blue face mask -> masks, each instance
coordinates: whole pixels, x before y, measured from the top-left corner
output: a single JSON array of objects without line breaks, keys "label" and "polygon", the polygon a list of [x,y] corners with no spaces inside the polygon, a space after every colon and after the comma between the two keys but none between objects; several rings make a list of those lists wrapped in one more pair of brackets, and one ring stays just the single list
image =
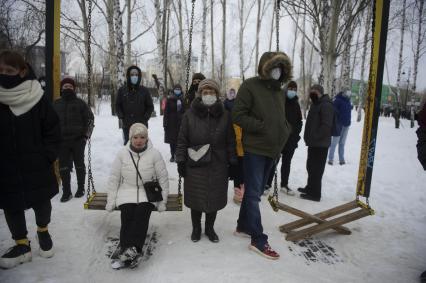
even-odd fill
[{"label": "blue face mask", "polygon": [[136,85],[138,81],[139,77],[137,76],[131,76],[130,78],[130,82],[134,85]]},{"label": "blue face mask", "polygon": [[180,96],[182,94],[181,90],[176,89],[175,88],[174,93],[176,96]]},{"label": "blue face mask", "polygon": [[290,99],[294,98],[297,94],[297,92],[293,90],[288,90],[287,93],[287,97]]}]

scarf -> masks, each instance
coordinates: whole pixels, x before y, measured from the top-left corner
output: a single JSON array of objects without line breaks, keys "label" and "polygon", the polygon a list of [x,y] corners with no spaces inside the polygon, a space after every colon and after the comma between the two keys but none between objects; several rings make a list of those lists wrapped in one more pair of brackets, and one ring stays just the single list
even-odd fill
[{"label": "scarf", "polygon": [[15,116],[19,116],[31,110],[33,106],[39,102],[42,97],[44,93],[39,82],[36,80],[27,80],[15,87],[10,89],[5,89],[0,86],[0,103],[2,103],[9,106],[11,111]]}]

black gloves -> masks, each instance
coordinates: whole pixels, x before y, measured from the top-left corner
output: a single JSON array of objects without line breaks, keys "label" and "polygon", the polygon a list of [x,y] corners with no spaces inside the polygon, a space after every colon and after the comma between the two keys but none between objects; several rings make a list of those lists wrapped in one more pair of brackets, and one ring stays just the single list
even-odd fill
[{"label": "black gloves", "polygon": [[186,175],[186,167],[185,162],[178,162],[177,164],[177,168],[178,172],[181,177],[185,177]]},{"label": "black gloves", "polygon": [[236,165],[229,165],[228,170],[228,176],[230,180],[235,180],[236,177],[237,179],[238,171],[238,166]]}]

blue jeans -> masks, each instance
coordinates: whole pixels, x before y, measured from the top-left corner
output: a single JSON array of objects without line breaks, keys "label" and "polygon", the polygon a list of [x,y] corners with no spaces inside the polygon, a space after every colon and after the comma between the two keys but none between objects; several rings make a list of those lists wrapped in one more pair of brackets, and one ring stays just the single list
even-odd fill
[{"label": "blue jeans", "polygon": [[343,125],[342,130],[340,136],[333,136],[329,150],[329,158],[328,156],[329,161],[333,161],[335,159],[334,158],[335,149],[338,143],[338,147],[339,161],[341,162],[345,162],[344,153],[344,148],[346,140],[348,133],[349,127],[344,127]]},{"label": "blue jeans", "polygon": [[273,159],[268,157],[246,152],[244,153],[244,180],[245,190],[239,213],[239,218],[237,222],[237,229],[251,235],[251,240],[254,245],[261,250],[263,250],[264,246],[267,242],[268,236],[263,233],[263,229],[261,221],[261,216],[259,207],[259,203],[269,176],[270,171],[273,165]]}]

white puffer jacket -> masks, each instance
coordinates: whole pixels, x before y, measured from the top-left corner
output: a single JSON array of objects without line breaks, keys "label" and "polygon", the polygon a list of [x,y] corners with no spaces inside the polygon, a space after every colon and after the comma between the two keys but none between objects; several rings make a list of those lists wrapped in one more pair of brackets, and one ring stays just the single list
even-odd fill
[{"label": "white puffer jacket", "polygon": [[[125,203],[135,203],[148,202],[144,188],[142,183],[157,179],[162,189],[163,202],[153,203],[156,207],[166,204],[169,191],[169,187],[168,174],[165,163],[159,151],[154,148],[149,139],[148,145],[146,150],[138,154],[132,151],[129,146],[130,142],[118,152],[116,157],[112,165],[111,172],[107,187],[108,191],[106,210],[111,210]],[[141,175],[142,175],[143,181],[137,175],[136,169],[129,153],[131,153]],[[139,186],[139,191],[137,187],[137,181]]]}]

